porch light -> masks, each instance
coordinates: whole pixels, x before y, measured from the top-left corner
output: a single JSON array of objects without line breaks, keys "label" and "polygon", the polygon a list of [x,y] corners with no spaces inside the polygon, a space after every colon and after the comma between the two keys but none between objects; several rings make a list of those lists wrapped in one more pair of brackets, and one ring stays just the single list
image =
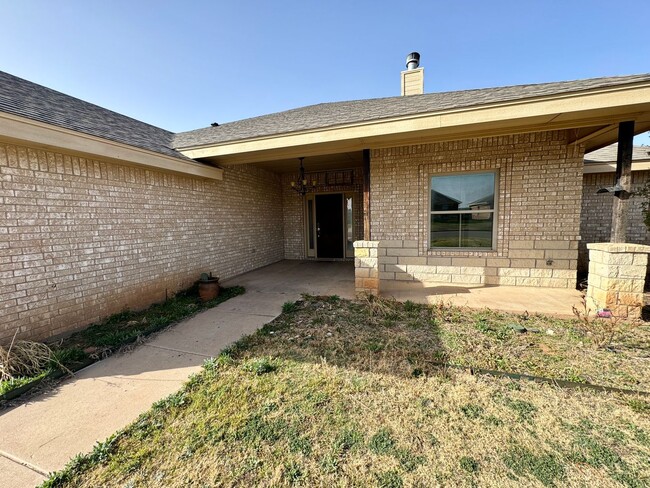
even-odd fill
[{"label": "porch light", "polygon": [[290,181],[291,188],[304,197],[305,194],[314,190],[316,186],[317,182],[316,180],[311,181],[311,185],[308,185],[308,182],[305,176],[305,172],[303,164],[304,157],[299,157],[300,163],[299,177],[298,181]]}]

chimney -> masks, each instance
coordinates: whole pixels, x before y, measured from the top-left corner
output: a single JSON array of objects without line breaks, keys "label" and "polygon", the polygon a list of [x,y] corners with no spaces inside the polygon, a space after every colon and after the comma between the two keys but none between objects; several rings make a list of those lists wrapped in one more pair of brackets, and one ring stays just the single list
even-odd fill
[{"label": "chimney", "polygon": [[411,52],[406,59],[406,70],[401,72],[401,96],[407,95],[424,94],[424,69],[419,67],[420,54],[416,52]]}]

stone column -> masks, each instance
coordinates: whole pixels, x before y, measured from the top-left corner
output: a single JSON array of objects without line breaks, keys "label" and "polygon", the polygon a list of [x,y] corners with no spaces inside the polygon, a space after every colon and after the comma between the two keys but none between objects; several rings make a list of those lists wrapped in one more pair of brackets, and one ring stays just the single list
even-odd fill
[{"label": "stone column", "polygon": [[355,291],[358,293],[369,293],[375,295],[379,295],[379,267],[378,263],[379,241],[354,241],[355,255]]},{"label": "stone column", "polygon": [[593,312],[605,308],[609,309],[615,317],[634,319],[641,317],[641,311],[644,304],[644,289],[650,246],[624,243],[592,243],[587,245],[589,252],[589,272],[587,294],[587,307]]}]

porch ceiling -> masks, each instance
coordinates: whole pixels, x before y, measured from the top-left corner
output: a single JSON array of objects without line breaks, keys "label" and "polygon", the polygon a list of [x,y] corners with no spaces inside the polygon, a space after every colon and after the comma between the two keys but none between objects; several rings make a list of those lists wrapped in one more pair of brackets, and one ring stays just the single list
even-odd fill
[{"label": "porch ceiling", "polygon": [[[305,156],[304,163],[305,171],[310,172],[361,167],[363,162],[363,155],[362,151],[351,151],[349,152],[311,156]],[[296,157],[267,161],[258,161],[254,162],[255,166],[277,173],[296,173],[299,167],[299,161]]]}]

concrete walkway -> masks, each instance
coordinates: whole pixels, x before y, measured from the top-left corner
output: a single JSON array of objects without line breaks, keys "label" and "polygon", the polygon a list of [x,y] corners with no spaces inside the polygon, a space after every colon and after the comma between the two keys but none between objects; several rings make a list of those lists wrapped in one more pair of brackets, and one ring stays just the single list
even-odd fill
[{"label": "concrete walkway", "polygon": [[95,444],[132,422],[155,402],[178,390],[190,374],[199,371],[204,360],[217,354],[229,344],[254,331],[277,316],[281,311],[282,304],[299,298],[301,293],[327,295],[336,294],[347,299],[354,296],[354,279],[353,264],[349,262],[315,262],[284,261],[237,277],[223,285],[245,285],[247,292],[181,323],[158,335],[130,352],[116,355],[85,368],[53,390],[33,398],[27,403],[0,413],[0,485],[5,488],[34,486],[44,480],[47,473],[60,469],[76,454],[89,452]]}]

